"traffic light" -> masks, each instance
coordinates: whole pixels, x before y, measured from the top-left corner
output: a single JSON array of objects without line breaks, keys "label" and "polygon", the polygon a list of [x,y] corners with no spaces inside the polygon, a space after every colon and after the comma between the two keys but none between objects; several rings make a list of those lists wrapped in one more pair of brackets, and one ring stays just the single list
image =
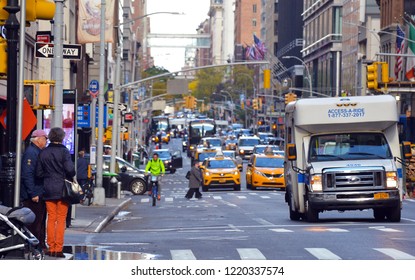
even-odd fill
[{"label": "traffic light", "polygon": [[2,9],[6,6],[7,6],[7,0],[0,0],[0,25],[4,25],[6,20],[8,19],[9,14],[6,10]]},{"label": "traffic light", "polygon": [[370,89],[378,89],[378,65],[376,62],[370,65],[367,65],[367,88]]},{"label": "traffic light", "polygon": [[4,39],[0,37],[0,77],[5,76],[7,76],[7,41]]},{"label": "traffic light", "polygon": [[275,123],[272,124],[272,129],[275,131],[277,128],[277,124]]},{"label": "traffic light", "polygon": [[196,109],[197,107],[197,99],[196,98],[192,96],[191,99],[192,101],[191,106],[192,104],[191,108]]},{"label": "traffic light", "polygon": [[384,83],[388,83],[389,81],[389,64],[385,62],[384,61],[381,65],[381,81]]},{"label": "traffic light", "polygon": [[284,95],[285,99],[285,104],[287,104],[293,101],[296,101],[297,99],[297,95],[294,93],[288,93]]},{"label": "traffic light", "polygon": [[52,0],[27,0],[26,5],[26,21],[47,20],[51,20],[54,18],[56,6],[54,1]]},{"label": "traffic light", "polygon": [[189,102],[190,100],[190,96],[184,96],[184,102],[185,106],[183,107],[187,108],[190,108]]},{"label": "traffic light", "polygon": [[262,109],[262,98],[258,98],[258,107],[261,111]]},{"label": "traffic light", "polygon": [[[54,18],[56,6],[54,0],[26,0],[26,20],[27,22],[39,20],[51,20]],[[7,4],[7,0],[0,0],[0,25],[3,25],[8,18],[9,17],[9,13],[3,9]]]},{"label": "traffic light", "polygon": [[253,101],[253,108],[254,110],[258,110],[258,99],[254,98]]},{"label": "traffic light", "polygon": [[271,71],[270,69],[266,69],[263,71],[264,79],[264,83],[263,88],[265,89],[269,89],[271,84]]}]

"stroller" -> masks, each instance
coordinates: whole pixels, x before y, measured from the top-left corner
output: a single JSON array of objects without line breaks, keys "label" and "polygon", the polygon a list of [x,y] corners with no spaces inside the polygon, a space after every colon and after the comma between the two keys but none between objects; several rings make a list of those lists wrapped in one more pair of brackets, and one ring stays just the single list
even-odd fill
[{"label": "stroller", "polygon": [[29,208],[23,207],[19,207],[13,208],[0,205],[0,259],[20,259],[39,260],[44,259],[44,254],[39,248],[39,240],[27,229],[26,225],[30,224],[35,220],[35,215]]}]

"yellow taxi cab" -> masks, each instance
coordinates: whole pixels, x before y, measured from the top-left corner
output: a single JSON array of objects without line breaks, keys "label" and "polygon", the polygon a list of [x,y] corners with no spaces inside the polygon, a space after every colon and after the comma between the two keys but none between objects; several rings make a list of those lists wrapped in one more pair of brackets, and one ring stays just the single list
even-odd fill
[{"label": "yellow taxi cab", "polygon": [[194,156],[192,159],[192,166],[197,161],[202,163],[204,160],[210,157],[214,157],[217,153],[217,150],[214,148],[208,148],[198,147],[195,152]]},{"label": "yellow taxi cab", "polygon": [[241,188],[240,181],[240,172],[236,163],[232,158],[226,157],[219,151],[215,156],[205,159],[203,163],[200,167],[202,171],[203,177],[202,190],[207,192],[209,188],[226,188],[230,187],[239,192]]},{"label": "yellow taxi cab", "polygon": [[258,154],[253,154],[248,163],[246,174],[246,179],[247,189],[266,188],[285,188],[284,173],[284,157],[280,155],[276,155],[272,153]]}]

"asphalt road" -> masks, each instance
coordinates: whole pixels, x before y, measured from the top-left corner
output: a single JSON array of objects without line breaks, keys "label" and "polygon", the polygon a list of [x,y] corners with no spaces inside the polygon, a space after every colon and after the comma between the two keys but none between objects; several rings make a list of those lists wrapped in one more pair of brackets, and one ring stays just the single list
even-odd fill
[{"label": "asphalt road", "polygon": [[[312,224],[290,220],[287,206],[284,200],[284,191],[276,190],[247,190],[243,179],[241,192],[227,189],[204,192],[201,200],[194,199],[188,200],[184,198],[188,182],[184,177],[190,166],[190,161],[184,153],[184,168],[179,170],[174,174],[167,174],[163,179],[162,199],[156,207],[152,207],[148,196],[131,196],[133,201],[129,208],[122,212],[106,227],[102,233],[85,237],[80,236],[79,244],[92,246],[113,252],[122,252],[132,258],[167,260],[173,259],[222,260],[315,260],[319,259],[346,260],[370,260],[415,259],[415,199],[408,199],[404,201],[401,223],[377,222],[373,219],[373,210],[340,212],[334,211],[320,213],[320,222]],[[181,149],[181,142],[176,138],[167,146],[172,149]]]}]

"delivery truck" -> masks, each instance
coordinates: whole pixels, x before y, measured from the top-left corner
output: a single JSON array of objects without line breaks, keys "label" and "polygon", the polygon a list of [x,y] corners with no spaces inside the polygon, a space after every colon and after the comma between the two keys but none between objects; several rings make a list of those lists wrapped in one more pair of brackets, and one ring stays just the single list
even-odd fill
[{"label": "delivery truck", "polygon": [[382,220],[387,219],[392,222],[400,222],[403,194],[403,166],[405,159],[411,157],[410,142],[399,143],[397,124],[398,120],[397,104],[395,98],[389,95],[338,97],[301,99],[287,104],[285,114],[285,151],[284,174],[286,186],[285,200],[288,204],[290,219],[312,222],[318,221],[320,212],[334,210],[340,211],[372,209],[375,220]]}]

